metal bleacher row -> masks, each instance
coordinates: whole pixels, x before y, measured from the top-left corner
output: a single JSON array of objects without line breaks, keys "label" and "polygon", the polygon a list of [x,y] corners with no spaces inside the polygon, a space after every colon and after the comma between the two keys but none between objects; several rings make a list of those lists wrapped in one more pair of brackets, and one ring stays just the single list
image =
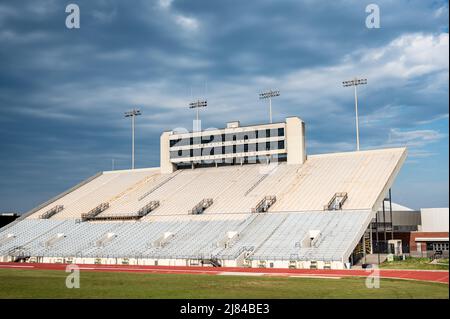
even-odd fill
[{"label": "metal bleacher row", "polygon": [[[236,259],[245,247],[250,247],[252,252],[249,258],[257,260],[277,259],[284,260],[291,258],[302,260],[306,259],[321,260],[341,260],[349,244],[356,240],[364,220],[368,220],[370,213],[366,211],[354,211],[350,212],[321,212],[248,214],[236,215],[231,218],[217,218],[213,215],[205,216],[198,220],[195,216],[189,217],[173,216],[151,222],[130,222],[86,223],[69,220],[26,219],[0,231],[0,240],[9,235],[12,239],[0,244],[0,255],[19,256],[67,257],[90,257],[99,258],[116,257],[173,259],[182,258],[203,258]],[[321,230],[321,239],[313,247],[302,247],[297,244],[306,236],[310,230]],[[155,241],[167,231],[174,235],[163,245],[154,245]],[[225,245],[222,240],[230,232],[236,232],[235,238]],[[108,234],[112,239],[103,244],[101,240]],[[63,239],[52,241],[58,235]]]}]

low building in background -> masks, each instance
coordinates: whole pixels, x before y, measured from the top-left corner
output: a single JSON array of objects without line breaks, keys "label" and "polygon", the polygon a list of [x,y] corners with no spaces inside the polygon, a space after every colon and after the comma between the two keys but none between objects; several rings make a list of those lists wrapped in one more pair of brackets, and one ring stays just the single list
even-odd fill
[{"label": "low building in background", "polygon": [[448,258],[449,252],[449,208],[424,208],[420,210],[421,216],[421,224],[416,232],[411,232],[410,245],[410,254],[414,257],[428,257],[432,258],[439,257],[443,257]]},{"label": "low building in background", "polygon": [[410,244],[411,232],[418,231],[421,224],[421,214],[420,210],[415,210],[411,208],[392,202],[392,206],[390,208],[390,204],[386,199],[383,211],[383,204],[379,209],[376,216],[372,221],[371,227],[372,233],[372,239],[376,244],[377,240],[380,244],[385,243],[385,248],[381,249],[382,251],[387,250],[388,241],[393,240],[401,240],[402,248],[403,253],[410,253]]}]

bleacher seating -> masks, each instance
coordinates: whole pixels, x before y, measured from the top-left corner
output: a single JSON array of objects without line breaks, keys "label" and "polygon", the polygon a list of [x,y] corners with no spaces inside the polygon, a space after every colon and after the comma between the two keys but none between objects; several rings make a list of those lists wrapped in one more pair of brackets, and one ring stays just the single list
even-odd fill
[{"label": "bleacher seating", "polygon": [[127,258],[127,263],[132,259],[165,260],[181,260],[219,265],[226,260],[246,265],[256,261],[258,266],[267,266],[268,259],[286,261],[286,267],[294,267],[296,261],[344,262],[348,258],[370,222],[374,208],[397,172],[399,164],[404,156],[404,148],[309,156],[304,164],[279,163],[242,165],[179,170],[169,174],[162,174],[158,168],[105,172],[28,214],[0,230],[0,256],[21,256],[67,258]]},{"label": "bleacher seating", "polygon": [[[246,214],[234,219],[217,219],[211,215],[198,222],[194,217],[188,220],[179,220],[175,217],[169,220],[158,222],[141,222],[77,223],[73,220],[60,221],[27,219],[20,222],[7,231],[14,234],[13,240],[0,244],[0,255],[10,252],[14,248],[20,248],[20,253],[32,256],[74,257],[78,256],[98,258],[111,256],[120,257],[175,258],[202,258],[233,259],[240,255],[244,250],[253,252],[250,259],[273,260],[287,258],[293,254],[299,255],[299,259],[312,258],[316,260],[335,260],[342,257],[345,249],[354,238],[362,221],[370,217],[368,211],[343,212],[319,213],[315,212],[289,213]],[[320,229],[322,239],[310,247],[298,247],[297,243],[310,229]],[[240,235],[229,245],[216,245],[229,232],[235,232]],[[155,241],[160,240],[163,233],[169,233],[171,238],[162,245],[153,245]]]}]

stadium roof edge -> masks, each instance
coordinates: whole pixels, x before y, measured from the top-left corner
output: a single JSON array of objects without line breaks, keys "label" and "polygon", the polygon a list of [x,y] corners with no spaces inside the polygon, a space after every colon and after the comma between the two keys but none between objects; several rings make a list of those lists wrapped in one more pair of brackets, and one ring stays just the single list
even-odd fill
[{"label": "stadium roof edge", "polygon": [[390,148],[379,148],[366,150],[354,151],[348,151],[338,152],[328,153],[312,154],[307,156],[310,157],[318,157],[335,156],[356,154],[365,153],[373,153],[385,151],[391,151],[398,150],[398,151],[402,150],[407,153],[407,147],[392,147]]},{"label": "stadium roof edge", "polygon": [[407,150],[406,146],[401,148],[396,148],[399,149],[403,149],[403,151],[400,159],[394,169],[391,175],[386,182],[382,192],[380,194],[374,205],[372,207],[372,211],[376,213],[377,212],[379,207],[381,206],[383,201],[386,196],[387,192],[389,191],[393,184],[398,174],[406,159],[407,155]]},{"label": "stadium roof edge", "polygon": [[147,167],[149,168],[126,169],[118,170],[104,171],[101,173],[106,174],[120,173],[125,172],[140,172],[151,171],[158,170],[161,168],[159,167]]}]

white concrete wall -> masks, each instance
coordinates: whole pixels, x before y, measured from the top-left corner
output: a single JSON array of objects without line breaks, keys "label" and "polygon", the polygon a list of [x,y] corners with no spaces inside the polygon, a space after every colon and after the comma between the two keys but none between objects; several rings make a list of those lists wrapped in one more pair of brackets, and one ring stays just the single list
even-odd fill
[{"label": "white concrete wall", "polygon": [[297,117],[290,117],[286,119],[286,130],[285,134],[286,138],[287,160],[287,164],[303,164],[306,160],[306,150],[305,139],[306,141],[305,132],[305,124],[302,120]]},{"label": "white concrete wall", "polygon": [[[142,265],[153,266],[157,264],[159,266],[189,266],[193,260],[179,259],[161,259],[139,258],[93,258],[71,257],[40,257],[38,262],[37,257],[32,257],[29,262],[56,263],[69,263],[81,265],[89,264],[110,265],[122,265],[125,267],[128,265]],[[289,269],[290,264],[289,260],[265,260],[265,268]],[[243,263],[235,260],[220,260],[223,267],[244,267]],[[295,269],[310,269],[311,265],[311,261],[297,261],[295,265]],[[344,264],[340,261],[332,261],[330,264],[332,269],[344,269]],[[260,268],[261,262],[260,260],[251,260],[251,268]],[[0,256],[0,261],[7,262],[12,262],[15,258],[6,256]],[[317,261],[317,269],[324,269],[325,262],[321,261]],[[205,264],[204,267],[214,267],[209,264]],[[190,265],[193,266],[201,266],[200,261],[198,265]],[[127,260],[128,264],[122,262]]]},{"label": "white concrete wall", "polygon": [[165,132],[161,135],[160,140],[160,165],[161,173],[164,174],[169,174],[173,172],[175,170],[173,165],[170,160],[170,156],[169,147],[170,149],[169,138],[170,132]]},{"label": "white concrete wall", "polygon": [[449,232],[449,208],[421,208],[421,222],[422,220],[421,231],[424,232]]}]

